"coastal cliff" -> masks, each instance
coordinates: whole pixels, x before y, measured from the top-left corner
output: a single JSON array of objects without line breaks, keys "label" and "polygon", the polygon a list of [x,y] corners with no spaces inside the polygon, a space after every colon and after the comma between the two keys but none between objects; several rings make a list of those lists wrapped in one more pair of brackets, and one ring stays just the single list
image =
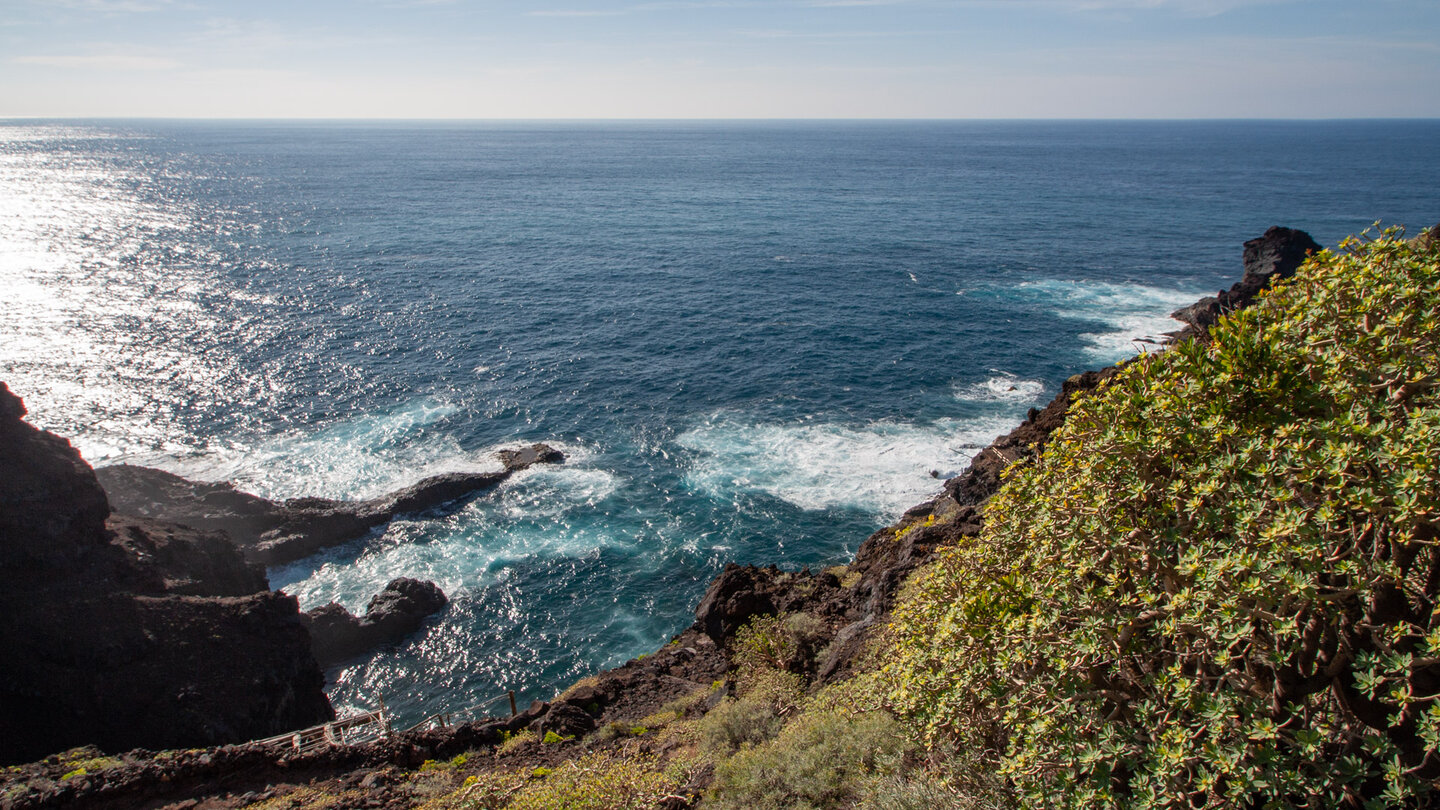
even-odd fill
[{"label": "coastal cliff", "polygon": [[0,762],[22,761],[88,742],[114,751],[141,745],[154,748],[222,744],[275,733],[333,717],[294,597],[269,591],[262,569],[246,562],[225,537],[179,525],[115,515],[93,471],[66,440],[24,423],[24,404],[0,382],[0,570],[6,572],[0,602]]}]

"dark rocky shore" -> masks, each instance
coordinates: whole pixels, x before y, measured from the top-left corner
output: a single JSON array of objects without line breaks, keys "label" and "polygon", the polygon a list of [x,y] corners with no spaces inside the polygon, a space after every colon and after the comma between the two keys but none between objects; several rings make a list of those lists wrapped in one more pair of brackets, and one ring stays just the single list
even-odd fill
[{"label": "dark rocky shore", "polygon": [[[0,386],[0,556],[14,583],[0,600],[0,646],[7,664],[0,721],[0,754],[11,762],[87,742],[109,751],[265,736],[329,717],[314,656],[294,599],[266,591],[263,574],[244,559],[274,561],[369,531],[398,512],[428,509],[499,483],[482,477],[442,481],[430,489],[348,506],[311,498],[277,504],[220,485],[198,484],[144,468],[120,467],[92,472],[65,441],[23,424],[19,400]],[[205,798],[207,807],[235,807],[266,797],[274,784],[324,780],[342,789],[363,789],[373,806],[410,806],[405,786],[394,770],[498,744],[520,728],[578,737],[615,721],[632,722],[678,698],[718,683],[710,699],[685,709],[700,714],[724,696],[732,667],[726,651],[737,629],[758,615],[804,613],[812,628],[785,664],[818,685],[844,679],[855,667],[873,633],[884,627],[904,578],[940,547],[976,534],[1005,467],[1041,451],[1075,399],[1116,372],[1113,367],[1072,376],[1053,400],[977,455],[965,473],[946,482],[942,492],[865,540],[849,567],[820,573],[730,565],[712,582],[698,606],[694,624],[657,652],[595,676],[512,717],[404,733],[370,744],[298,754],[248,744],[186,752],[161,760],[142,750],[123,755],[103,773],[62,779],[74,761],[56,757],[15,770],[0,784],[28,784],[26,792],[5,792],[4,807],[155,807]],[[1176,339],[1203,339],[1218,314],[1246,306],[1277,278],[1290,275],[1316,245],[1304,232],[1274,228],[1245,246],[1245,277],[1233,287],[1174,314],[1187,325]],[[394,624],[387,603],[433,606],[436,597],[420,584],[392,583],[362,619],[324,608],[309,617],[311,629],[333,625],[353,637],[366,625]],[[544,746],[513,755],[495,748],[496,762],[538,767],[566,755],[563,746]],[[530,463],[553,460],[534,448],[506,465]],[[355,654],[338,642],[324,660]],[[186,742],[178,743],[161,728],[184,728]],[[150,736],[120,736],[134,722]],[[109,504],[140,517],[110,516]],[[205,528],[230,532],[234,545]],[[197,528],[156,523],[161,517]],[[206,633],[228,641],[208,644]]]}]

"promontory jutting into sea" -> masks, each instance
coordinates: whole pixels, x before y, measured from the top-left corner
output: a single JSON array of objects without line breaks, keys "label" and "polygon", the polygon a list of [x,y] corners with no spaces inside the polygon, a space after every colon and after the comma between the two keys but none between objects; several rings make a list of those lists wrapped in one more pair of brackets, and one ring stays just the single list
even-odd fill
[{"label": "promontory jutting into sea", "polygon": [[442,472],[500,470],[494,450],[544,441],[566,460],[518,470],[487,496],[438,517],[403,517],[351,542],[270,569],[270,582],[312,608],[337,600],[356,614],[393,578],[434,580],[450,602],[417,636],[330,672],[337,709],[384,699],[410,718],[475,703],[511,688],[528,700],[657,647],[687,623],[701,591],[727,561],[820,568],[847,560],[864,537],[927,496],[1076,372],[1157,347],[1177,325],[1167,314],[1239,278],[1238,245],[1275,224],[1298,226],[1327,247],[1374,222],[1433,225],[1440,186],[1440,121],[1269,122],[191,123],[0,121],[0,265],[8,271],[0,317],[0,379],[25,400],[31,424],[70,438],[95,467],[128,462],[235,486],[266,498],[373,499]]}]

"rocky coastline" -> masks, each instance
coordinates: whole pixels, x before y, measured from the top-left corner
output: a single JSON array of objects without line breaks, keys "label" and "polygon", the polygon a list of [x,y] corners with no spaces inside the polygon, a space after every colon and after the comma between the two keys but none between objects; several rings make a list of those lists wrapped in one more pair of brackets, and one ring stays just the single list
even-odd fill
[{"label": "rocky coastline", "polygon": [[[1063,421],[1071,402],[1115,373],[1112,367],[1074,375],[1047,406],[1031,410],[1023,422],[977,455],[964,473],[946,482],[942,491],[864,541],[849,565],[817,572],[729,564],[708,586],[690,626],[655,653],[586,679],[549,702],[537,701],[517,715],[404,733],[374,743],[298,754],[252,745],[233,745],[183,752],[162,760],[146,750],[177,745],[157,736],[100,773],[64,778],[75,760],[58,755],[14,770],[0,785],[26,784],[27,791],[0,793],[4,808],[172,806],[238,807],[276,795],[274,785],[327,779],[338,791],[361,790],[371,806],[410,806],[406,785],[395,771],[489,747],[497,759],[540,768],[565,755],[562,745],[507,754],[498,746],[520,730],[578,738],[614,723],[628,724],[706,686],[711,696],[684,711],[702,714],[726,695],[733,672],[732,646],[737,630],[759,615],[805,614],[811,619],[801,644],[789,651],[785,666],[817,686],[842,681],[855,670],[871,638],[885,626],[905,577],[941,548],[978,533],[1004,468],[1039,452]],[[101,589],[106,577],[125,582],[136,605],[175,604],[218,623],[228,616],[244,617],[287,645],[282,656],[295,661],[287,703],[270,706],[252,739],[331,716],[317,701],[319,665],[357,655],[359,636],[411,626],[438,600],[421,583],[392,583],[360,619],[330,605],[304,617],[289,597],[269,592],[258,564],[296,559],[328,545],[362,536],[399,513],[434,509],[489,489],[528,464],[560,460],[536,445],[505,461],[504,472],[433,479],[391,496],[353,505],[307,498],[275,504],[220,484],[199,484],[141,467],[111,467],[92,472],[64,441],[23,424],[20,401],[0,385],[0,441],[29,430],[29,445],[6,445],[5,459],[35,456],[51,468],[49,489],[40,494],[0,492],[2,551],[32,575],[31,598],[63,583],[66,595]],[[1245,245],[1245,275],[1233,288],[1174,313],[1185,326],[1174,338],[1202,340],[1219,314],[1244,307],[1277,279],[1291,275],[1316,244],[1302,231],[1273,228]],[[7,593],[0,649],[34,650],[37,627],[53,628],[56,620],[26,611]],[[112,737],[73,734],[38,739],[24,749],[0,751],[14,762],[84,742],[116,752]],[[42,719],[35,713],[0,717],[6,739],[25,739]],[[58,620],[82,625],[98,607],[92,600]],[[322,626],[341,639],[321,655]],[[149,628],[149,614],[136,607],[125,614]],[[161,656],[152,669],[174,664]]]}]

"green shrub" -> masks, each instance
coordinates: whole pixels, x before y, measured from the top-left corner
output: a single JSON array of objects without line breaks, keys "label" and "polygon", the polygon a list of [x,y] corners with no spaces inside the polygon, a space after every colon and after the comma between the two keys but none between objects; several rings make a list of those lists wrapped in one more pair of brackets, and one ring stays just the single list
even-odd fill
[{"label": "green shrub", "polygon": [[893,705],[933,740],[949,740],[970,751],[988,751],[1029,804],[1058,807],[1333,806],[1400,805],[1435,787],[1440,765],[1440,499],[1440,253],[1388,235],[1313,258],[1290,283],[1213,328],[1211,343],[1188,343],[1130,364],[1098,392],[1078,402],[1039,460],[1013,468],[988,506],[983,536],[946,552],[912,582],[891,626],[896,645],[884,671]]},{"label": "green shrub", "polygon": [[759,701],[727,699],[711,709],[699,722],[698,731],[701,747],[706,751],[719,756],[727,755],[745,746],[758,744],[773,738],[780,730],[784,723],[771,706]]},{"label": "green shrub", "polygon": [[772,668],[781,669],[785,668],[794,652],[796,645],[794,637],[788,632],[783,618],[775,615],[762,615],[754,618],[737,630],[732,641],[733,649],[732,658],[740,671]]},{"label": "green shrub", "polygon": [[497,750],[503,754],[508,754],[538,739],[536,733],[526,728],[515,732],[501,731],[501,742]]},{"label": "green shrub", "polygon": [[717,765],[712,797],[713,807],[746,810],[767,810],[844,807],[852,805],[865,794],[870,783],[897,767],[904,748],[900,727],[890,716],[879,712],[852,717],[828,711],[805,713],[786,726],[775,740],[740,751]]},{"label": "green shrub", "polygon": [[[506,807],[515,810],[624,810],[630,808],[649,810],[677,787],[676,781],[658,768],[656,761],[648,757],[626,757],[603,753],[593,753],[577,759],[567,761],[517,791]],[[547,769],[537,768],[536,773]]]}]

